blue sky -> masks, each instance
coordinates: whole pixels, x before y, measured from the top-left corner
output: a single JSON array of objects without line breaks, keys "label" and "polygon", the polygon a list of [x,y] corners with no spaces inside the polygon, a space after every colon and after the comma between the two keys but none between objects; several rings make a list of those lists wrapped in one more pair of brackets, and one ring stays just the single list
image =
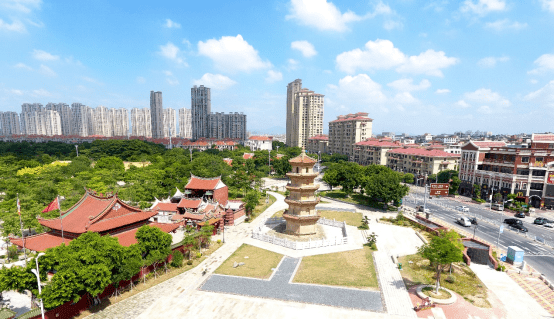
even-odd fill
[{"label": "blue sky", "polygon": [[303,86],[325,95],[325,123],[339,115],[362,111],[374,119],[374,133],[385,131],[416,134],[476,130],[507,133],[552,131],[551,121],[554,112],[554,0],[378,1],[331,1],[319,0],[261,1],[90,1],[0,0],[0,111],[21,111],[21,103],[79,102],[95,107],[99,105],[118,108],[148,107],[150,90],[163,91],[164,107],[190,107],[190,87],[196,83],[212,87],[212,111],[239,111],[248,115],[248,130],[257,132],[284,133],[285,122],[286,84],[298,78],[303,79]]}]

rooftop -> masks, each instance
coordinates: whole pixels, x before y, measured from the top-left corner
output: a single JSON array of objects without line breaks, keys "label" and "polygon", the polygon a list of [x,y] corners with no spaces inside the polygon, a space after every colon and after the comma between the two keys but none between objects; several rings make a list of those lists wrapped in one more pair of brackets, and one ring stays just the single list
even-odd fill
[{"label": "rooftop", "polygon": [[221,183],[221,178],[220,176],[212,178],[206,178],[198,177],[194,175],[191,174],[191,177],[188,183],[186,184],[185,189],[200,190],[214,190],[225,186],[222,181]]},{"label": "rooftop", "polygon": [[459,158],[461,154],[455,154],[449,153],[439,150],[431,150],[420,148],[399,148],[401,149],[397,149],[389,150],[387,153],[411,155],[429,157],[446,157]]}]

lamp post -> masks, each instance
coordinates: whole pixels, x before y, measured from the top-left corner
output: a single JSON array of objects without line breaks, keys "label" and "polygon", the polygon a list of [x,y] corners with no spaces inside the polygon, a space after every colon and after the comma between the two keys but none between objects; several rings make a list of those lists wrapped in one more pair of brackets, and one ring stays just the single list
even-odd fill
[{"label": "lamp post", "polygon": [[192,148],[189,148],[190,154],[190,160],[192,163]]},{"label": "lamp post", "polygon": [[78,145],[75,145],[76,149],[76,155],[78,158]]},{"label": "lamp post", "polygon": [[[43,253],[39,253],[35,259],[36,263],[36,269],[31,269],[31,272],[33,272],[37,278],[38,286],[38,290],[40,296],[41,293],[41,287],[40,274],[39,269],[38,260],[41,256],[46,255]],[[45,318],[44,313],[43,301],[41,297],[40,299],[40,304],[42,319],[44,319]]]}]

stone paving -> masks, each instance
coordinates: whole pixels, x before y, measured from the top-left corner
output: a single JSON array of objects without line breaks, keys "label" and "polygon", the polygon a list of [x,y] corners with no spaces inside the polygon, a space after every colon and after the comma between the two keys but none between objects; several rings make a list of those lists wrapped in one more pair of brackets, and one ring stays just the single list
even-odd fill
[{"label": "stone paving", "polygon": [[220,275],[212,275],[203,285],[200,290],[235,294],[247,296],[293,301],[340,307],[373,311],[383,311],[383,307],[380,292],[371,290],[355,289],[317,285],[294,283],[290,283],[293,279],[295,272],[301,260],[300,258],[293,258],[284,256],[278,268],[275,271],[271,280],[262,280],[243,277]]},{"label": "stone paving", "polygon": [[554,317],[554,291],[549,288],[543,281],[538,278],[534,277],[526,276],[514,273],[507,274],[516,282],[532,297],[545,309]]}]

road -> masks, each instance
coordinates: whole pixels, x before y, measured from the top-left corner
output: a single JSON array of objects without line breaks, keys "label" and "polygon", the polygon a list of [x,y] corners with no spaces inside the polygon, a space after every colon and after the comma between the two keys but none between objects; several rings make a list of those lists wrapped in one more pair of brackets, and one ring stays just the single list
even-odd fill
[{"label": "road", "polygon": [[[554,231],[545,227],[531,224],[526,221],[525,225],[529,230],[527,237],[508,229],[505,223],[503,233],[498,236],[499,232],[500,218],[510,217],[502,214],[487,210],[484,206],[465,204],[446,198],[442,199],[433,199],[427,201],[427,207],[434,218],[438,218],[446,222],[453,228],[465,229],[467,231],[471,232],[475,231],[475,236],[485,240],[496,245],[498,239],[499,246],[506,251],[508,246],[517,246],[525,251],[525,260],[528,264],[551,280],[554,280],[554,249],[534,240],[535,236],[541,236],[550,242],[554,236]],[[472,227],[464,227],[456,223],[456,219],[463,215],[470,216],[477,216],[479,220],[477,228]],[[423,195],[413,192],[404,198],[403,204],[412,207],[423,204]],[[470,213],[465,213],[455,210],[455,206],[464,205],[470,207]]]}]

